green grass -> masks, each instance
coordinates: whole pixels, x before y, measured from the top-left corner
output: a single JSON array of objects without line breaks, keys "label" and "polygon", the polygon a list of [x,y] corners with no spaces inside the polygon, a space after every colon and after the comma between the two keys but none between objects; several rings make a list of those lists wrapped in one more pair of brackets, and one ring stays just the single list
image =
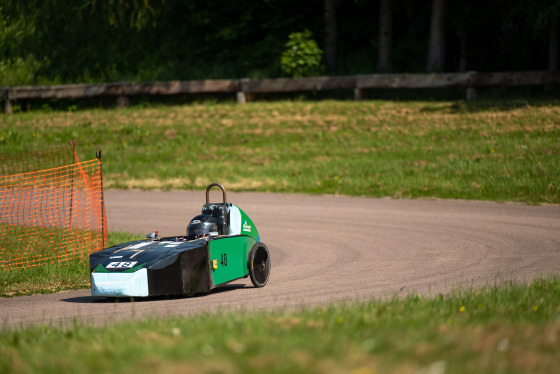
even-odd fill
[{"label": "green grass", "polygon": [[535,280],[529,284],[507,283],[499,287],[488,287],[477,290],[457,290],[448,295],[426,298],[416,295],[382,301],[373,300],[294,311],[283,310],[274,312],[225,312],[214,315],[202,314],[190,317],[153,319],[118,323],[107,328],[93,327],[77,323],[66,327],[29,327],[18,330],[0,332],[0,372],[21,373],[176,373],[250,373],[265,372],[288,373],[492,373],[551,373],[556,371],[560,352],[560,277]]},{"label": "green grass", "polygon": [[20,267],[22,263],[40,265],[54,261],[66,262],[70,261],[84,253],[88,253],[91,249],[102,243],[102,234],[94,230],[52,226],[22,225],[17,225],[0,223],[0,231],[2,235],[0,239],[0,263],[4,269],[12,269]]},{"label": "green grass", "polygon": [[[0,270],[0,297],[9,297],[34,294],[50,293],[73,289],[90,288],[89,260],[76,259],[63,264],[54,263],[38,266],[12,270]],[[109,232],[107,247],[120,243],[143,238],[131,234],[119,232]]]},{"label": "green grass", "polygon": [[371,101],[272,102],[250,103],[246,105],[210,103],[103,110],[98,109],[68,112],[30,112],[0,117],[0,141],[3,153],[14,153],[54,146],[75,139],[82,160],[93,158],[97,149],[103,149],[105,188],[179,189],[201,189],[211,182],[220,182],[230,190],[336,194],[404,198],[451,198],[559,204],[560,197],[560,100],[524,99],[520,100],[495,100],[432,102],[413,101],[405,102]]}]

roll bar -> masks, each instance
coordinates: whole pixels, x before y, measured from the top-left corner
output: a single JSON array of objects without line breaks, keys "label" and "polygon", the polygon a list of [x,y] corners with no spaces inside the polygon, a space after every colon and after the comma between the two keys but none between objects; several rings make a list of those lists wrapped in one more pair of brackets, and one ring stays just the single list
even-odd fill
[{"label": "roll bar", "polygon": [[224,187],[221,184],[217,183],[211,183],[206,189],[206,203],[207,205],[210,204],[209,200],[209,196],[210,190],[211,188],[216,186],[220,188],[222,190],[223,198],[223,204],[226,205],[227,203],[226,191]]}]

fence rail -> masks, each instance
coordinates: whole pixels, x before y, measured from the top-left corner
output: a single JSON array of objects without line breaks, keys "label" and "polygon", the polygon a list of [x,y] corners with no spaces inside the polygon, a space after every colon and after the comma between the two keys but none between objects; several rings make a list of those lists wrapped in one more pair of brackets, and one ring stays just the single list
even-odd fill
[{"label": "fence rail", "polygon": [[466,87],[468,100],[474,98],[476,87],[503,86],[520,86],[560,84],[560,72],[534,71],[532,72],[510,72],[488,73],[467,72],[462,73],[412,74],[379,74],[348,76],[296,78],[220,80],[177,81],[155,82],[120,82],[112,83],[39,86],[24,86],[0,87],[0,95],[4,102],[4,113],[12,113],[12,101],[17,100],[54,99],[76,99],[100,96],[117,96],[117,106],[128,106],[128,97],[138,95],[168,95],[214,93],[236,93],[239,104],[247,101],[247,94],[258,93],[339,90],[354,90],[356,100],[364,98],[367,89],[382,88],[425,88]]}]

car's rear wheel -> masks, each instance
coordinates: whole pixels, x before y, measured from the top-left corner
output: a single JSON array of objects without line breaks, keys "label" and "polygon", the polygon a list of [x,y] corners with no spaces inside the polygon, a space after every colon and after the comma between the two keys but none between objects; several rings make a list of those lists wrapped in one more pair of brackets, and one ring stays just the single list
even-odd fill
[{"label": "car's rear wheel", "polygon": [[249,254],[248,269],[253,285],[258,288],[265,286],[267,283],[269,278],[271,267],[270,255],[268,249],[264,243],[256,243],[253,247]]}]

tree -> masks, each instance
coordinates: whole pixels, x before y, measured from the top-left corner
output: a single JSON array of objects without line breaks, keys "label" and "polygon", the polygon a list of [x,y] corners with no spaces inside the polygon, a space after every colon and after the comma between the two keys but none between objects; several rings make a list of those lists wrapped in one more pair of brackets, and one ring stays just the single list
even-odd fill
[{"label": "tree", "polygon": [[325,34],[324,50],[325,52],[325,60],[327,68],[330,70],[334,69],[336,64],[337,42],[337,28],[336,5],[336,0],[324,0],[324,12]]},{"label": "tree", "polygon": [[448,37],[445,42],[451,51],[453,66],[446,68],[449,70],[456,70],[460,72],[465,72],[470,63],[468,59],[472,54],[472,50],[468,42],[476,41],[477,37],[475,30],[480,30],[482,25],[485,21],[485,11],[490,12],[487,7],[483,9],[477,4],[471,0],[455,0],[449,7],[446,12],[446,17],[449,27],[447,30]]},{"label": "tree", "polygon": [[446,8],[446,0],[432,0],[432,8],[430,26],[430,30],[426,68],[427,72],[443,72],[445,64],[445,28],[444,19]]},{"label": "tree", "polygon": [[392,71],[392,19],[391,0],[380,0],[379,28],[378,51],[377,58],[377,69],[379,73],[387,73]]},{"label": "tree", "polygon": [[545,0],[544,4],[541,5],[539,14],[537,18],[536,26],[537,30],[539,27],[545,29],[548,25],[548,71],[558,71],[560,68],[560,30],[559,26],[560,12],[560,0]]}]

